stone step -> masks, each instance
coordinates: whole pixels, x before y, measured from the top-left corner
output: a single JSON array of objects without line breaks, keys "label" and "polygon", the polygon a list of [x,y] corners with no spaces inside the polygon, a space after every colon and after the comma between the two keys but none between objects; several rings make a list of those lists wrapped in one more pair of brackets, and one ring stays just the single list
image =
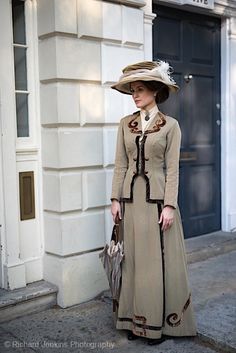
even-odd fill
[{"label": "stone step", "polygon": [[0,323],[14,319],[26,315],[43,311],[56,305],[57,303],[57,297],[58,289],[55,285],[43,280],[26,285],[26,287],[13,290],[0,289]]},{"label": "stone step", "polygon": [[220,255],[236,250],[236,232],[230,232],[218,231],[211,233],[207,234],[196,237],[186,239],[185,242],[186,247],[187,261],[189,264],[201,261],[203,261],[215,256]]}]

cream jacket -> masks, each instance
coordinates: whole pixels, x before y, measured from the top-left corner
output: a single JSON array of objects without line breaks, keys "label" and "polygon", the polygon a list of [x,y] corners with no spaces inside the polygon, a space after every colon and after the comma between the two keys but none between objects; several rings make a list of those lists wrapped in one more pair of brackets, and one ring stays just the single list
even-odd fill
[{"label": "cream jacket", "polygon": [[152,203],[163,202],[164,206],[169,205],[176,208],[177,204],[179,177],[179,161],[180,153],[181,133],[179,125],[177,120],[158,111],[156,116],[146,130],[142,133],[141,119],[140,112],[138,111],[121,119],[118,130],[116,149],[114,175],[113,173],[111,200],[116,199],[119,201],[133,202],[133,187],[135,179],[138,175],[142,175],[146,182],[146,201]]}]

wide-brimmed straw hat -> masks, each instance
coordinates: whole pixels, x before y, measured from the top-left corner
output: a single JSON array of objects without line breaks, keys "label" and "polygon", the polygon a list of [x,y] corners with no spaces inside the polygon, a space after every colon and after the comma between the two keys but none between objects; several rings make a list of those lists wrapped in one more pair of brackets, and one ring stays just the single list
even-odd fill
[{"label": "wide-brimmed straw hat", "polygon": [[155,81],[160,82],[164,84],[168,87],[170,91],[176,92],[179,88],[175,81],[170,75],[173,71],[168,62],[163,61],[159,60],[160,61],[148,61],[140,62],[127,66],[122,70],[123,74],[119,79],[120,80],[110,87],[122,93],[128,94],[132,94],[130,86],[131,82],[140,81]]}]

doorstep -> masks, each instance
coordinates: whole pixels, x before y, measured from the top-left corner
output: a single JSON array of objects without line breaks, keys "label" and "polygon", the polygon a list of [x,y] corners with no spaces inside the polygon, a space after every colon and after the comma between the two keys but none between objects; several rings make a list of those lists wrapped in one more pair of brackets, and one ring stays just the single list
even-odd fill
[{"label": "doorstep", "polygon": [[43,280],[32,283],[26,285],[28,286],[19,289],[11,290],[0,289],[0,323],[14,319],[21,316],[42,311],[52,307],[57,304],[57,298],[58,288],[53,284]]},{"label": "doorstep", "polygon": [[230,232],[218,231],[215,232],[191,238],[185,239],[186,252],[187,256],[187,261],[189,264],[192,263],[206,260],[209,258],[224,254],[232,251],[236,250],[236,232]]}]

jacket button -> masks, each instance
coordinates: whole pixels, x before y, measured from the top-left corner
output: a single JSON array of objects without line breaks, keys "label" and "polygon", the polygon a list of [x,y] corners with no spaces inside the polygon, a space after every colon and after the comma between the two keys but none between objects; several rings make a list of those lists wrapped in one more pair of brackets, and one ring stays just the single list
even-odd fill
[{"label": "jacket button", "polygon": [[144,171],[145,174],[148,174],[148,171]]},{"label": "jacket button", "polygon": [[149,158],[145,158],[145,161],[149,161]]},{"label": "jacket button", "polygon": [[137,158],[133,158],[133,161],[137,161]]}]

